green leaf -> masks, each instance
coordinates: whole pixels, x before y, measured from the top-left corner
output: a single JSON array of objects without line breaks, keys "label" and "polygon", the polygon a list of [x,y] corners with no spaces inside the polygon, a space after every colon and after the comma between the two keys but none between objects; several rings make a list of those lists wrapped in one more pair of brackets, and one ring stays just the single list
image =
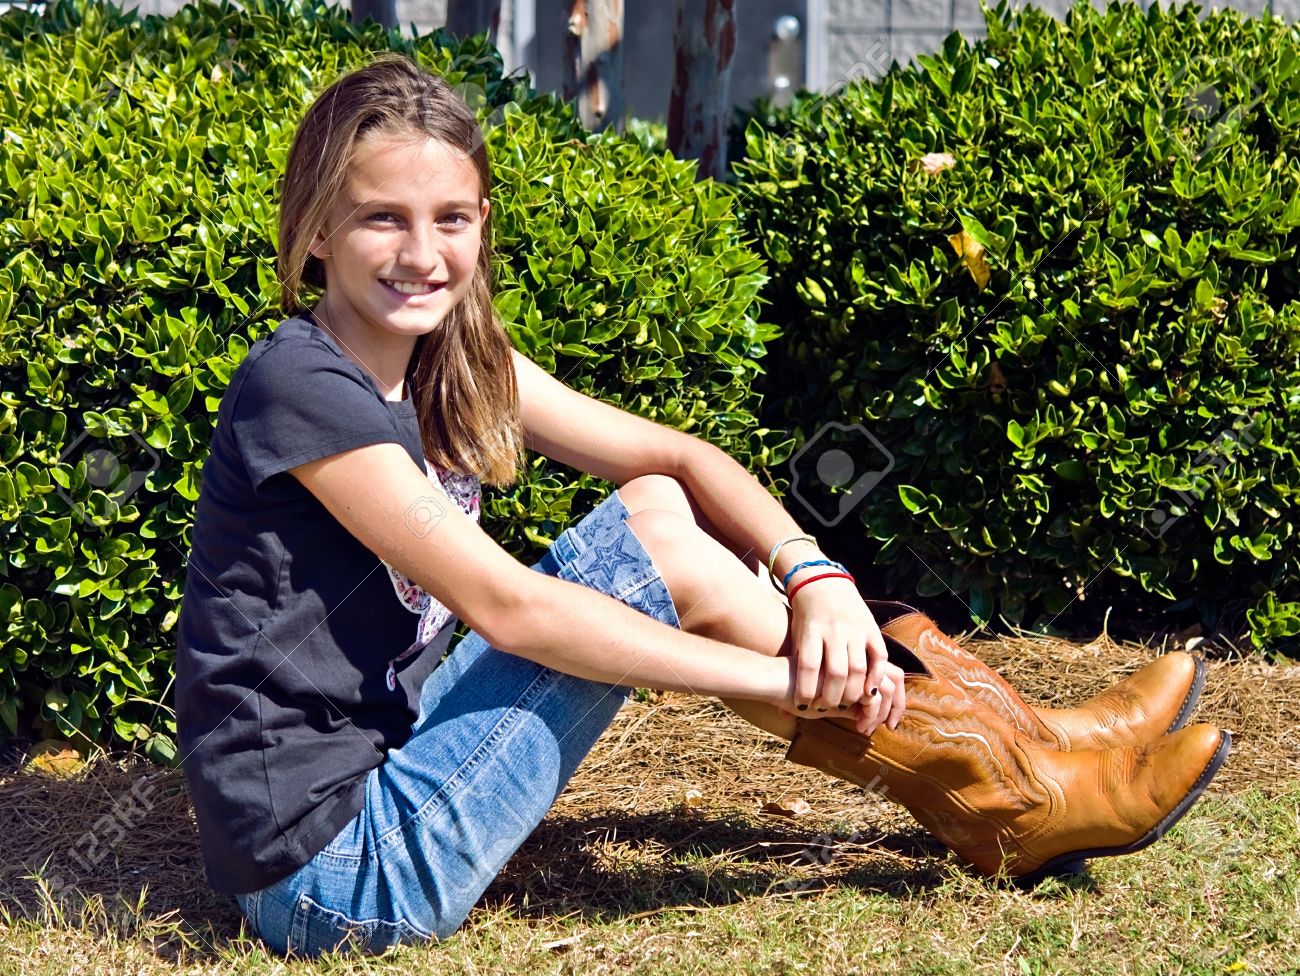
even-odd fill
[{"label": "green leaf", "polygon": [[816,280],[810,278],[805,280],[802,285],[803,290],[805,291],[810,301],[819,306],[825,306],[827,302],[826,295],[821,286]]},{"label": "green leaf", "polygon": [[191,374],[174,383],[167,394],[166,399],[169,412],[173,415],[181,415],[189,405],[194,391],[194,378]]},{"label": "green leaf", "polygon": [[177,752],[174,740],[169,736],[158,734],[153,734],[145,741],[145,753],[150,760],[161,765],[171,766],[175,764]]},{"label": "green leaf", "polygon": [[47,392],[51,384],[51,376],[47,368],[41,363],[37,361],[28,361],[26,365],[27,373],[27,381],[30,388],[36,392],[41,393]]},{"label": "green leaf", "polygon": [[1076,460],[1067,460],[1053,464],[1053,471],[1064,480],[1071,481],[1084,481],[1088,474],[1087,466],[1083,462]]},{"label": "green leaf", "polygon": [[1000,257],[1004,255],[1006,244],[1006,240],[988,229],[973,215],[963,213],[958,215],[963,228],[970,237],[980,244],[990,253]]},{"label": "green leaf", "polygon": [[900,485],[898,489],[899,498],[903,505],[913,514],[920,514],[928,509],[928,500],[925,492],[913,486],[907,485]]},{"label": "green leaf", "polygon": [[926,76],[937,89],[946,96],[951,93],[951,81],[948,67],[940,60],[933,56],[925,54],[918,54],[915,59],[926,71]]}]

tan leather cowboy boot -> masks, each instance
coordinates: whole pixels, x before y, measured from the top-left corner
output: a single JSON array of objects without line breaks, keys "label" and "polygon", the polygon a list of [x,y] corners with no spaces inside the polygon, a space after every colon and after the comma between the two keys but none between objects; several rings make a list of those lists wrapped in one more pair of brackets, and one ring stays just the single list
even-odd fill
[{"label": "tan leather cowboy boot", "polygon": [[931,670],[936,670],[1017,727],[1026,736],[1064,751],[1100,749],[1142,744],[1184,727],[1204,685],[1205,667],[1203,659],[1180,651],[1164,655],[1074,709],[1032,708],[1001,675],[943,633],[926,614],[902,602],[865,601],[883,631],[914,652]]},{"label": "tan leather cowboy boot", "polygon": [[1186,813],[1224,761],[1230,748],[1230,734],[1207,724],[1194,725],[1141,746],[1064,753],[1028,737],[941,674],[931,672],[889,636],[890,659],[904,667],[907,708],[895,731],[881,725],[870,737],[857,732],[851,719],[799,719],[786,758],[879,792],[908,809],[916,819],[977,872],[988,875],[1005,873],[1023,884],[1076,865],[1085,858],[1131,853],[1146,847]]}]

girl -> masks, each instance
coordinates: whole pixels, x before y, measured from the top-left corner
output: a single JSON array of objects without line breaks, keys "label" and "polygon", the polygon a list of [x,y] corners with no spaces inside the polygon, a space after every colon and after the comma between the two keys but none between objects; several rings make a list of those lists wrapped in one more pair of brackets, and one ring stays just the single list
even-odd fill
[{"label": "girl", "polygon": [[[453,933],[502,865],[542,818],[633,685],[717,696],[750,721],[795,743],[791,758],[900,793],[923,788],[924,797],[903,800],[965,859],[986,870],[988,843],[1017,845],[1025,870],[1052,867],[1080,849],[1134,845],[1193,794],[1194,781],[1218,756],[1220,738],[1159,738],[1165,785],[1147,781],[1129,745],[1077,754],[1133,767],[1143,790],[1101,789],[1111,806],[1141,806],[1141,825],[1099,836],[1095,817],[1067,824],[1073,835],[1026,841],[1025,813],[1047,810],[1041,798],[981,815],[997,836],[953,834],[953,804],[989,780],[988,761],[949,746],[964,735],[1026,743],[1005,771],[1015,789],[1062,773],[1065,752],[1030,740],[994,702],[980,703],[941,674],[942,637],[905,614],[890,624],[915,653],[882,632],[851,579],[743,468],[714,447],[576,393],[514,350],[490,305],[491,173],[477,122],[445,84],[402,56],[387,55],[331,84],[302,119],[287,162],[278,241],[285,321],[251,348],[223,397],[196,515],[178,642],[177,716],[209,884],[235,897],[254,930],[277,950],[309,956],[353,938],[366,950]],[[560,536],[530,573],[479,529],[479,483],[510,484],[527,447],[619,486],[592,513]],[[1130,733],[1156,740],[1178,716],[1161,695],[1185,704],[1194,677],[1179,666],[1157,675]],[[904,666],[924,700],[915,720],[904,693]],[[439,666],[458,617],[473,629]],[[1088,716],[1062,713],[1054,721],[1087,726]],[[304,289],[321,296],[308,310]]]}]

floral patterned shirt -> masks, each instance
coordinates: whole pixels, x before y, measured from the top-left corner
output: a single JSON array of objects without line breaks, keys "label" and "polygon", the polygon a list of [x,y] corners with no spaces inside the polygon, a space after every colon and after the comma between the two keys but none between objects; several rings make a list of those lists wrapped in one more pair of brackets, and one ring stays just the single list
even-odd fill
[{"label": "floral patterned shirt", "polygon": [[[452,617],[451,611],[401,572],[385,562],[398,599],[412,612],[419,615],[416,638],[408,649],[390,661],[387,673],[387,685],[390,690],[396,690],[396,663],[424,647]],[[480,521],[481,483],[475,475],[446,471],[426,459],[426,472],[431,480],[458,508],[475,522]]]}]

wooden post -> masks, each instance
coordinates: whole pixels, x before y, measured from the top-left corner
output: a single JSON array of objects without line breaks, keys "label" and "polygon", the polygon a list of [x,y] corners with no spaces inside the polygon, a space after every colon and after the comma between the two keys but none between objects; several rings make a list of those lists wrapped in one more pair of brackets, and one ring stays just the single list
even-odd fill
[{"label": "wooden post", "polygon": [[445,28],[451,33],[458,36],[476,35],[487,30],[491,44],[497,45],[498,41],[502,14],[502,0],[448,0],[448,9]]},{"label": "wooden post", "polygon": [[565,72],[562,93],[566,100],[576,100],[579,115],[584,125],[592,131],[600,131],[612,123],[621,132],[623,124],[623,0],[570,0],[565,43]]},{"label": "wooden post", "polygon": [[352,23],[359,24],[363,22],[368,18],[372,19],[387,29],[391,29],[397,25],[396,5],[395,0],[352,0],[350,11]]},{"label": "wooden post", "polygon": [[668,114],[668,146],[677,158],[698,158],[698,178],[724,179],[727,172],[727,127],[731,112],[729,92],[731,70],[736,48],[736,23],[735,0],[678,0],[674,40],[675,53],[673,85]]}]

